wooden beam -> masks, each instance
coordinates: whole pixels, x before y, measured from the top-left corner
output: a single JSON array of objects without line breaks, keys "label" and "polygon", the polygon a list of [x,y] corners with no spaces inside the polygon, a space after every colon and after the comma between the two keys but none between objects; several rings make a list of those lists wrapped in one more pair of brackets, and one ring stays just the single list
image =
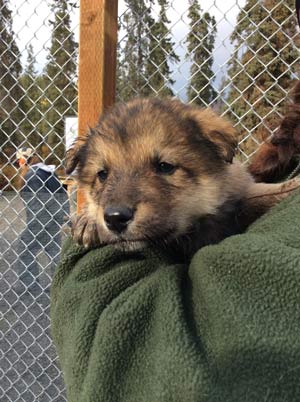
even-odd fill
[{"label": "wooden beam", "polygon": [[[79,46],[79,78],[78,85],[79,99],[78,103],[79,131],[78,135],[84,135],[89,127],[95,126],[101,113],[115,103],[116,71],[117,37],[118,23],[118,0],[80,0],[80,23]],[[84,202],[83,195],[79,192],[77,197],[78,207],[80,209]]]}]

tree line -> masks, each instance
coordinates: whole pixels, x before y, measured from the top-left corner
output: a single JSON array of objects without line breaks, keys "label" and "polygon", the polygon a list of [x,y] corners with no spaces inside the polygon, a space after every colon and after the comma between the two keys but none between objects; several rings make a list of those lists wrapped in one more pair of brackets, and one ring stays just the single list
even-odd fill
[{"label": "tree line", "polygon": [[47,61],[42,72],[37,71],[36,61],[32,45],[28,44],[27,51],[28,55],[25,69],[21,63],[21,54],[17,44],[13,26],[12,14],[9,4],[9,0],[0,0],[0,52],[1,56],[0,67],[0,140],[2,152],[1,156],[4,160],[9,158],[14,149],[21,145],[30,146],[40,151],[45,156],[50,153],[58,164],[64,157],[64,121],[66,116],[75,115],[77,111],[77,45],[71,27],[70,12],[73,5],[65,0],[53,0],[51,5],[52,17],[49,21],[51,28],[51,40],[47,56]]},{"label": "tree line", "polygon": [[[118,97],[122,100],[127,100],[136,96],[147,96],[151,95],[170,96],[174,95],[172,88],[174,82],[171,68],[180,62],[180,58],[176,53],[175,44],[172,39],[172,34],[169,28],[171,22],[167,16],[167,11],[170,6],[170,0],[125,0],[127,11],[121,19],[121,25],[124,31],[124,39],[118,49],[117,88]],[[188,9],[189,31],[185,42],[186,50],[186,58],[190,63],[190,79],[187,90],[188,100],[201,105],[207,105],[213,100],[216,94],[213,85],[213,73],[212,68],[213,60],[212,53],[214,46],[216,34],[216,20],[207,12],[203,13],[198,0],[190,0]]]},{"label": "tree line", "polygon": [[[189,0],[187,14],[189,24],[185,44],[186,50],[185,59],[189,62],[190,76],[186,91],[188,101],[204,106],[215,103],[236,122],[245,137],[245,131],[267,133],[275,128],[292,81],[299,77],[299,39],[295,39],[297,32],[296,21],[294,15],[294,0],[279,2],[275,0],[247,0],[239,13],[230,39],[233,46],[233,50],[219,95],[214,82],[213,57],[217,32],[217,24],[214,16],[202,9],[200,0]],[[42,72],[37,72],[33,48],[29,44],[27,62],[24,69],[21,64],[21,56],[13,30],[13,22],[8,0],[0,0],[0,140],[3,148],[14,143],[15,147],[24,144],[35,147],[45,144],[59,160],[63,159],[64,149],[64,118],[77,113],[77,46],[71,28],[70,13],[73,3],[68,0],[53,0],[51,9],[53,17],[50,22],[52,30],[46,65]],[[128,11],[120,18],[121,31],[124,37],[118,46],[117,75],[117,98],[124,101],[137,96],[174,96],[172,70],[182,61],[176,53],[176,47],[170,30],[171,22],[167,17],[170,0],[124,0]],[[244,143],[245,150],[252,150],[250,140]]]}]

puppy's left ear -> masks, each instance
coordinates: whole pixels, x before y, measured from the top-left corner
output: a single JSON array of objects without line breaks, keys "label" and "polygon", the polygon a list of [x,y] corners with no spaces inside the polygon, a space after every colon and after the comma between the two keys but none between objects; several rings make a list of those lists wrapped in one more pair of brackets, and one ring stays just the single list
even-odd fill
[{"label": "puppy's left ear", "polygon": [[66,153],[65,164],[65,169],[67,174],[71,174],[75,169],[79,161],[80,156],[83,146],[86,142],[88,136],[86,135],[84,136],[78,136],[77,138],[72,145],[67,151]]},{"label": "puppy's left ear", "polygon": [[225,162],[232,163],[233,158],[236,152],[237,147],[238,143],[238,136],[237,132],[231,123],[226,119],[216,114],[213,110],[209,109],[194,109],[193,116],[196,121],[201,128],[201,132],[203,136],[216,145],[218,149],[221,156]]}]

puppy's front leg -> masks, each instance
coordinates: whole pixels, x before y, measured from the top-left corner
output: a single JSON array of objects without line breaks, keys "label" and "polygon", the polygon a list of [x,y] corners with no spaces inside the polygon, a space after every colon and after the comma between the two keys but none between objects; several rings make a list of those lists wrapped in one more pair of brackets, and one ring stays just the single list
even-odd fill
[{"label": "puppy's front leg", "polygon": [[238,220],[242,229],[245,229],[253,222],[266,212],[272,207],[295,191],[300,191],[300,178],[295,178],[282,183],[251,183],[246,196],[243,202],[241,210],[238,216]]},{"label": "puppy's front leg", "polygon": [[95,220],[90,217],[84,208],[78,215],[76,215],[72,221],[72,236],[77,243],[84,246],[86,248],[92,248],[100,246],[101,242],[98,230],[98,226],[95,221]]},{"label": "puppy's front leg", "polygon": [[252,183],[248,189],[248,193],[246,198],[249,205],[258,206],[263,206],[268,209],[289,195],[294,191],[300,188],[300,179],[296,177],[292,179],[285,182],[279,183]]}]

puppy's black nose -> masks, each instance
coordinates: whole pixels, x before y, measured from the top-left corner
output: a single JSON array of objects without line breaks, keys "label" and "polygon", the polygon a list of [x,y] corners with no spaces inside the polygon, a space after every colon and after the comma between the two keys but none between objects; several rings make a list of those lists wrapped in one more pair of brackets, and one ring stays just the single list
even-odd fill
[{"label": "puppy's black nose", "polygon": [[130,208],[121,206],[119,207],[110,207],[105,210],[104,215],[104,219],[109,230],[113,231],[114,232],[120,233],[126,230],[128,224],[132,219],[134,215],[134,210]]}]

